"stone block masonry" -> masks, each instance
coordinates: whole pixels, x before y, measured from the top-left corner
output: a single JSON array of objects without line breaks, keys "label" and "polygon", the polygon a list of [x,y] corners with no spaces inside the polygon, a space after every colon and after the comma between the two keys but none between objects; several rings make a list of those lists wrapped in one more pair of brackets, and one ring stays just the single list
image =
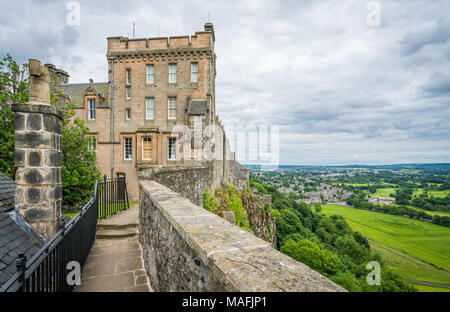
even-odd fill
[{"label": "stone block masonry", "polygon": [[61,213],[62,187],[62,171],[61,133],[63,114],[55,108],[46,103],[33,102],[25,104],[13,104],[12,109],[15,113],[15,164],[18,168],[16,174],[16,189],[15,202],[18,207],[19,213],[40,235],[47,239],[53,236],[58,229]]},{"label": "stone block masonry", "polygon": [[140,181],[139,239],[142,245],[145,266],[152,288],[156,291],[242,291],[246,292],[263,291],[346,291],[315,271],[272,248],[270,244],[233,225],[216,215],[209,212],[155,181]]},{"label": "stone block masonry", "polygon": [[164,185],[169,187],[174,191],[198,205],[202,205],[202,196],[204,191],[211,186],[213,178],[212,177],[213,174],[211,166],[207,166],[181,165],[179,166],[162,167],[154,168],[142,169],[139,174],[139,179],[146,180],[154,180]]}]

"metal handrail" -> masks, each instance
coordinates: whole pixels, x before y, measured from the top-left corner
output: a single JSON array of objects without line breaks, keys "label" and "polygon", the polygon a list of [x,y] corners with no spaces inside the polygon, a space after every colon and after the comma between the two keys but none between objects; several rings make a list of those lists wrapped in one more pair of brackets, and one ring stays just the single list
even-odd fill
[{"label": "metal handrail", "polygon": [[[96,181],[93,196],[67,224],[61,222],[61,227],[54,236],[47,241],[28,261],[22,253],[16,261],[17,272],[7,281],[0,288],[0,292],[11,292],[23,290],[52,291],[62,291],[73,290],[73,287],[65,284],[64,275],[66,263],[63,260],[72,260],[72,258],[80,261],[83,268],[94,243],[99,215],[99,198],[104,194],[99,194],[99,185],[101,182]],[[126,179],[120,178],[118,179],[112,179],[108,182],[119,184],[119,180],[126,185]],[[116,187],[114,191],[121,192],[127,197],[126,186],[124,188]],[[63,259],[57,258],[61,255]]]}]

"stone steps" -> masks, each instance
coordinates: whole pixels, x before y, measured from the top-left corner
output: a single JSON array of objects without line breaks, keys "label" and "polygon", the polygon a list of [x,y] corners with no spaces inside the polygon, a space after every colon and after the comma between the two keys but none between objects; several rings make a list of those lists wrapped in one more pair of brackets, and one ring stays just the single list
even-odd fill
[{"label": "stone steps", "polygon": [[98,230],[96,236],[97,239],[119,239],[137,236],[138,230],[137,232],[137,228],[128,228],[124,229],[108,229]]},{"label": "stone steps", "polygon": [[115,224],[99,223],[98,226],[98,231],[108,230],[112,230],[129,229],[137,228],[137,223],[135,222],[136,223],[131,223]]}]

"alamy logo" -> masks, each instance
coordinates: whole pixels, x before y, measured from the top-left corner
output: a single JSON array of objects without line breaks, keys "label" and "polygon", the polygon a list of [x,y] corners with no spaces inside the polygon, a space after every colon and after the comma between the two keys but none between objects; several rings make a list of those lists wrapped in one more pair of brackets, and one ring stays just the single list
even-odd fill
[{"label": "alamy logo", "polygon": [[[224,136],[224,129],[217,125],[211,125],[203,126],[202,118],[194,118],[192,128],[185,125],[178,125],[172,128],[171,136],[179,138],[177,155],[184,160],[227,160],[234,159],[235,155],[238,162],[257,163],[266,166],[279,166],[279,125],[253,125],[243,126],[237,125],[227,129],[227,136]],[[236,154],[231,151],[232,150],[236,151]]]},{"label": "alamy logo", "polygon": [[66,20],[67,24],[71,26],[79,26],[80,24],[81,14],[81,7],[79,2],[77,1],[71,1],[67,3],[66,9],[69,11],[67,15]]},{"label": "alamy logo", "polygon": [[366,280],[368,285],[372,286],[375,285],[381,285],[381,267],[379,262],[376,261],[372,261],[368,263],[366,267],[368,270],[372,270],[367,276]]},{"label": "alamy logo", "polygon": [[379,26],[381,23],[381,4],[377,1],[369,1],[367,4],[367,9],[369,12],[367,16],[366,21],[369,26]]},{"label": "alamy logo", "polygon": [[67,264],[66,269],[71,271],[67,274],[66,280],[67,284],[71,286],[73,286],[77,285],[77,286],[81,285],[81,266],[79,262],[75,261],[72,261]]}]

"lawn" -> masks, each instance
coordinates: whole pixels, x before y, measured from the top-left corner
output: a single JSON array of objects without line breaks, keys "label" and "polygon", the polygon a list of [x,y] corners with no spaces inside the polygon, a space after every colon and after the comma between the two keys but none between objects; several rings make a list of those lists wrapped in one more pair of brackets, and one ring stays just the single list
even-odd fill
[{"label": "lawn", "polygon": [[[394,194],[395,192],[398,188],[378,188],[375,194],[368,194],[373,198],[379,198],[381,197],[386,198],[390,197],[390,194]],[[428,191],[428,195],[431,196],[442,198],[446,196],[448,194],[450,194],[450,190],[445,190],[443,191]],[[415,190],[414,189],[413,196],[418,196],[423,193],[424,188],[419,188]]]},{"label": "lawn", "polygon": [[[434,191],[434,190],[432,191],[428,191],[428,195],[429,197],[432,196],[442,198],[446,196],[448,194],[450,194],[450,190]],[[424,190],[423,188],[419,188],[413,192],[413,196],[418,196],[422,194]]]},{"label": "lawn", "polygon": [[450,212],[438,211],[433,211],[427,210],[413,206],[409,205],[406,206],[406,207],[414,209],[425,212],[426,213],[430,215],[433,215],[446,216],[450,217]]},{"label": "lawn", "polygon": [[422,285],[414,284],[415,287],[421,292],[450,292],[450,289],[448,288],[435,287]]},{"label": "lawn", "polygon": [[376,192],[373,194],[369,194],[371,198],[387,198],[391,197],[390,194],[394,194],[397,188],[378,188]]},{"label": "lawn", "polygon": [[388,266],[392,267],[405,279],[421,281],[428,281],[450,285],[450,228],[404,217],[369,211],[336,205],[323,205],[322,212],[328,215],[336,214],[343,215],[353,230],[358,231],[369,239],[372,247],[384,255]]}]

